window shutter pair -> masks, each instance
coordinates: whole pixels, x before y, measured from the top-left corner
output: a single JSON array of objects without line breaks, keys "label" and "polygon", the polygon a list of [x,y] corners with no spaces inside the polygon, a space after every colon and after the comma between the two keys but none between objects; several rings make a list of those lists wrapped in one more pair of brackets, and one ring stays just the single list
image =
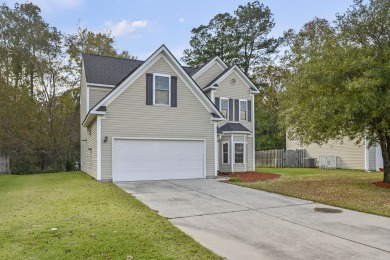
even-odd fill
[{"label": "window shutter pair", "polygon": [[[153,105],[153,74],[147,73],[146,74],[146,105]],[[170,91],[171,98],[170,96],[171,102],[171,107],[177,107],[177,77],[173,76],[171,76],[171,93]]]},{"label": "window shutter pair", "polygon": [[[250,122],[252,121],[252,113],[251,108],[252,110],[252,105],[250,100],[247,100],[247,121]],[[234,101],[235,105],[235,121],[239,121],[240,108],[239,105],[239,99],[235,99]]]}]

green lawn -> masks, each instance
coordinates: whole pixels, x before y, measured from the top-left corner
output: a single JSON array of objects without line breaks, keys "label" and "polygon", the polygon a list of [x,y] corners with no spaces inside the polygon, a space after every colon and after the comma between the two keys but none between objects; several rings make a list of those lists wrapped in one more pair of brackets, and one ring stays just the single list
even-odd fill
[{"label": "green lawn", "polygon": [[256,170],[260,172],[268,172],[281,174],[282,178],[268,181],[249,183],[240,183],[240,185],[295,197],[336,206],[374,214],[390,217],[390,189],[381,188],[373,185],[370,183],[383,180],[383,173],[368,173],[363,171],[351,170],[328,170],[310,169],[288,168],[257,168]]},{"label": "green lawn", "polygon": [[203,247],[163,218],[130,195],[124,192],[111,183],[98,183],[83,173],[76,172],[72,173],[39,174],[35,175],[0,175],[0,259],[219,259],[219,257]]}]

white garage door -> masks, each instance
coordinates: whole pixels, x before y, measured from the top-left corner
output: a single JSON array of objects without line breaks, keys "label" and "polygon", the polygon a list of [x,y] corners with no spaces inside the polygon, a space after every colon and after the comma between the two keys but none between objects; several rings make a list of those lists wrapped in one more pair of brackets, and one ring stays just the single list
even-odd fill
[{"label": "white garage door", "polygon": [[172,179],[181,179],[204,178],[204,141],[172,140],[136,140],[114,139],[113,172],[113,181],[157,180]]}]

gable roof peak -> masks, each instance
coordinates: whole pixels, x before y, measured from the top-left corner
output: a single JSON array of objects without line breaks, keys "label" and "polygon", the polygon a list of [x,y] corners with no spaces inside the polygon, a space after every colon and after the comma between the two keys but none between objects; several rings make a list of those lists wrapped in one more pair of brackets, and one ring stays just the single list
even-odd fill
[{"label": "gable roof peak", "polygon": [[223,71],[224,70],[228,68],[228,67],[224,61],[218,56],[216,56],[208,62],[196,72],[193,76],[194,80],[195,79],[209,69],[214,63],[218,63],[221,67]]},{"label": "gable roof peak", "polygon": [[202,91],[207,92],[212,89],[215,89],[221,81],[225,79],[232,71],[236,71],[239,77],[243,78],[242,79],[250,89],[254,95],[255,94],[259,93],[259,91],[257,88],[249,78],[237,65],[233,65],[232,67],[227,68],[215,78],[204,87]]}]

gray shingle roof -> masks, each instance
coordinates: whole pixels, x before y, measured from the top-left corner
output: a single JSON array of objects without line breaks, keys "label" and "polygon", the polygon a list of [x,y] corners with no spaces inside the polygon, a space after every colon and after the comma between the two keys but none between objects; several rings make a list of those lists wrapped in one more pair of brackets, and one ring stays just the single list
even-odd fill
[{"label": "gray shingle roof", "polygon": [[226,124],[218,128],[217,131],[218,133],[227,132],[247,132],[251,133],[251,131],[246,128],[246,127],[239,123],[226,123]]},{"label": "gray shingle roof", "polygon": [[82,56],[84,63],[86,78],[87,83],[91,83],[111,85],[115,85],[129,74],[129,72],[134,70],[143,63],[143,61],[126,59],[104,56],[83,53]]},{"label": "gray shingle roof", "polygon": [[[144,61],[111,57],[84,53],[82,56],[84,63],[86,78],[87,83],[103,84],[108,85],[112,85],[116,86],[120,82],[131,74],[138,69],[138,68]],[[198,69],[186,66],[183,66],[184,70],[191,76],[196,73]]]},{"label": "gray shingle roof", "polygon": [[186,66],[182,66],[185,71],[192,77],[199,69],[191,67]]}]

